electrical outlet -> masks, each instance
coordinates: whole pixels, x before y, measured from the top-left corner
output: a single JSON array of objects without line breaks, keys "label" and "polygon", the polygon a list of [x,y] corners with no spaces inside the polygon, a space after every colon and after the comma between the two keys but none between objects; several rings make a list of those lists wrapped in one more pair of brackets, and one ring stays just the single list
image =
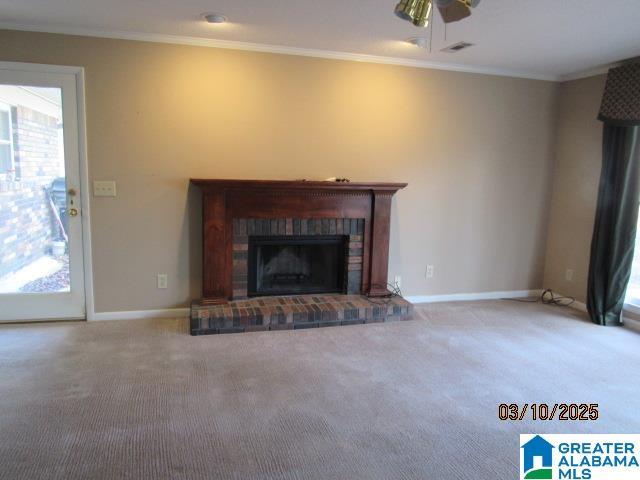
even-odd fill
[{"label": "electrical outlet", "polygon": [[157,277],[157,288],[160,289],[167,289],[168,287],[168,275],[166,274],[158,274]]},{"label": "electrical outlet", "polygon": [[573,281],[574,274],[574,270],[572,269],[567,269],[565,273],[565,277],[566,281],[571,282]]},{"label": "electrical outlet", "polygon": [[96,197],[116,197],[116,181],[93,181],[94,195]]},{"label": "electrical outlet", "polygon": [[426,278],[433,278],[434,276],[435,271],[434,270],[434,266],[432,265],[427,265],[425,275]]},{"label": "electrical outlet", "polygon": [[396,275],[394,279],[394,286],[399,289],[401,288],[401,285],[402,281],[401,276],[397,275]]}]

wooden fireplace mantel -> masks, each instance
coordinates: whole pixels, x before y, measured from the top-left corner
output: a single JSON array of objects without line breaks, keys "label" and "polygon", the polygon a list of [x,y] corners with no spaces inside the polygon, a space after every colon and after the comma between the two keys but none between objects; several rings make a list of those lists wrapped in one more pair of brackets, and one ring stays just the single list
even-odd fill
[{"label": "wooden fireplace mantel", "polygon": [[335,218],[353,218],[364,219],[365,226],[363,238],[362,281],[361,293],[371,296],[381,296],[387,294],[391,198],[399,190],[406,187],[407,183],[347,183],[316,181],[223,180],[217,179],[191,179],[192,183],[201,188],[203,195],[203,300],[208,303],[225,303],[233,297],[233,220],[242,218],[267,219],[305,218],[310,219]]}]

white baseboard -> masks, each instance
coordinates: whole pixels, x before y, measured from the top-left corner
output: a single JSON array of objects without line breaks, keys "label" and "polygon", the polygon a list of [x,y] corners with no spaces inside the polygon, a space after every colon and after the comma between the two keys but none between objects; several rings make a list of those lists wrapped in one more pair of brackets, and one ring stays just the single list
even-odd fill
[{"label": "white baseboard", "polygon": [[[631,312],[631,313],[640,314],[640,308],[629,305],[625,305],[623,311],[622,316],[622,320],[624,327],[632,329],[640,333],[640,321],[634,318],[630,318],[628,313]],[[581,302],[574,302],[570,307],[576,310],[584,313],[588,313],[588,310],[586,304]]]},{"label": "white baseboard", "polygon": [[[640,331],[640,320],[633,318],[629,318],[629,313],[640,315],[640,308],[633,306],[634,305],[625,304],[622,315],[622,320],[625,326]],[[573,309],[584,313],[588,313],[587,305],[585,303],[576,301],[569,306]]]},{"label": "white baseboard", "polygon": [[570,308],[584,313],[588,313],[587,306],[586,304],[581,302],[576,301],[570,305]]},{"label": "white baseboard", "polygon": [[[489,292],[468,294],[435,295],[431,296],[408,296],[404,298],[413,304],[443,302],[484,300],[506,298],[520,298],[540,295],[541,290],[524,290],[518,291]],[[90,321],[132,320],[137,319],[172,318],[188,318],[190,313],[190,308],[179,308],[175,309],[142,310],[134,311],[97,312],[87,318]]]},{"label": "white baseboard", "polygon": [[88,320],[93,321],[128,320],[139,319],[170,318],[188,318],[190,313],[190,308],[177,308],[175,309],[143,310],[137,311],[98,312],[94,313]]},{"label": "white baseboard", "polygon": [[[493,300],[507,298],[522,298],[539,296],[543,291],[539,289],[533,290],[501,291],[474,293],[444,294],[446,295],[427,295],[405,296],[406,300],[414,304],[421,304],[445,302],[456,302],[486,300]],[[88,318],[89,321],[130,320],[137,319],[172,318],[188,318],[190,313],[190,308],[178,308],[174,309],[143,310],[135,311],[97,312]],[[581,302],[574,302],[570,307],[574,309],[583,312],[587,312],[587,308],[585,304]]]},{"label": "white baseboard", "polygon": [[640,332],[640,321],[623,316],[624,327],[630,328],[636,331]]},{"label": "white baseboard", "polygon": [[[569,308],[585,313],[588,313],[587,306],[584,302],[574,301],[573,303],[569,305]],[[554,292],[557,298],[558,297],[567,297],[561,293]]]},{"label": "white baseboard", "polygon": [[536,290],[504,291],[485,292],[479,293],[468,293],[437,295],[429,295],[407,296],[403,298],[414,304],[419,304],[443,302],[456,302],[465,301],[488,300],[507,298],[522,298],[539,296],[542,292],[542,290]]},{"label": "white baseboard", "polygon": [[640,332],[640,307],[630,304],[625,304],[623,310],[622,319],[625,327],[627,327],[639,332]]}]

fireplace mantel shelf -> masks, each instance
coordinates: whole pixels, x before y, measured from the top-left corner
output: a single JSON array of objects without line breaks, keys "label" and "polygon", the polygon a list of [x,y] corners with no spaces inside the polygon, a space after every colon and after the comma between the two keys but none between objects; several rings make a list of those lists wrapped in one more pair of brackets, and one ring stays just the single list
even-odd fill
[{"label": "fireplace mantel shelf", "polygon": [[231,189],[243,189],[247,188],[254,189],[279,190],[279,189],[312,190],[341,191],[339,192],[358,191],[386,191],[393,193],[406,187],[408,183],[376,182],[342,182],[320,181],[294,180],[248,180],[226,179],[191,179],[192,183],[202,188]]},{"label": "fireplace mantel shelf", "polygon": [[263,219],[280,220],[288,224],[295,219],[335,219],[354,220],[363,225],[362,232],[352,237],[362,250],[361,265],[357,267],[362,271],[359,293],[374,297],[387,295],[387,281],[391,206],[392,196],[398,191],[408,185],[404,183],[370,182],[349,182],[270,180],[196,179],[191,179],[192,183],[202,190],[203,214],[203,302],[208,303],[225,303],[234,299],[234,271],[247,268],[234,260],[234,221],[240,219]]}]

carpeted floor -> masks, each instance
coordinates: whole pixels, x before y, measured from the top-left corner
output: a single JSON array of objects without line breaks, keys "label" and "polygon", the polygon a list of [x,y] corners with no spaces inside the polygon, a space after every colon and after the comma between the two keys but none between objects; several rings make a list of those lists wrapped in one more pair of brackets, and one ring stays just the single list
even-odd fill
[{"label": "carpeted floor", "polygon": [[[171,320],[8,326],[0,327],[0,477],[9,479],[149,478],[204,479],[514,479],[518,476],[519,433],[640,433],[640,334],[627,328],[597,328],[569,309],[502,301],[431,305],[418,308],[414,321],[297,331],[269,332],[194,338],[188,335],[187,320]],[[502,422],[497,419],[499,403],[600,403],[601,419],[595,422]]]}]

